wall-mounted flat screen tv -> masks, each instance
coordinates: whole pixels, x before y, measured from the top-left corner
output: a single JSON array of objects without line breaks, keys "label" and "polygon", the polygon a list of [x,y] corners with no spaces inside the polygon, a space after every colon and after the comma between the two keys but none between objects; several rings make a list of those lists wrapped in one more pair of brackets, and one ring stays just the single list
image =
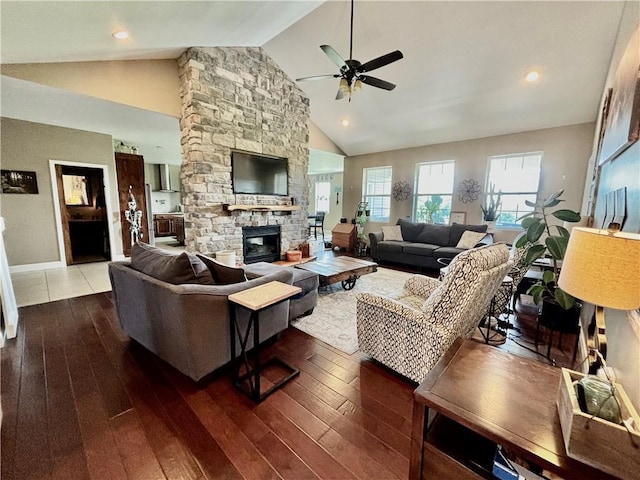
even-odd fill
[{"label": "wall-mounted flat screen tv", "polygon": [[246,152],[232,151],[232,181],[234,193],[243,194],[277,195],[288,196],[288,162],[286,158],[272,157],[264,156]]}]

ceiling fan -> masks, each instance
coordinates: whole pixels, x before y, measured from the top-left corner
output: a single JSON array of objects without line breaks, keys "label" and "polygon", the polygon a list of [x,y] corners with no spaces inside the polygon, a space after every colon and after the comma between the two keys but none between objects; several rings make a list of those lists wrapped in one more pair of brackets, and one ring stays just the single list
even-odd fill
[{"label": "ceiling fan", "polygon": [[324,52],[340,69],[340,73],[305,77],[296,79],[296,81],[316,80],[328,78],[340,78],[339,88],[335,99],[338,100],[348,96],[350,102],[352,93],[359,91],[362,87],[362,83],[386,90],[390,91],[394,89],[396,85],[386,81],[367,75],[367,72],[380,68],[403,58],[403,54],[398,50],[386,54],[364,63],[354,59],[352,54],[353,46],[353,30],[354,0],[351,0],[350,39],[350,44],[349,59],[345,61],[331,45],[321,45],[320,47]]}]

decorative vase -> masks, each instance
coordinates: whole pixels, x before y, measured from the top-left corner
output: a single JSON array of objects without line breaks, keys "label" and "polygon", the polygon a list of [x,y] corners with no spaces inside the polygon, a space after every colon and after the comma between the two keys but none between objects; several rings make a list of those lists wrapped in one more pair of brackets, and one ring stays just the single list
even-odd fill
[{"label": "decorative vase", "polygon": [[483,224],[487,225],[487,233],[491,233],[494,232],[496,223],[496,221],[491,221],[483,220]]}]

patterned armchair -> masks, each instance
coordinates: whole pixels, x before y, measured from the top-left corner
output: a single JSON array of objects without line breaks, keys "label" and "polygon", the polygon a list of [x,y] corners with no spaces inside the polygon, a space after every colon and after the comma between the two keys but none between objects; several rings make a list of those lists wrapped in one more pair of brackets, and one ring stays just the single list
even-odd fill
[{"label": "patterned armchair", "polygon": [[416,382],[420,382],[457,337],[470,335],[477,326],[489,303],[499,287],[508,269],[509,250],[505,244],[494,244],[468,250],[456,256],[449,266],[448,272],[443,281],[416,274],[405,282],[404,289],[393,297],[384,297],[371,293],[357,293],[357,330],[360,349],[388,367]]}]

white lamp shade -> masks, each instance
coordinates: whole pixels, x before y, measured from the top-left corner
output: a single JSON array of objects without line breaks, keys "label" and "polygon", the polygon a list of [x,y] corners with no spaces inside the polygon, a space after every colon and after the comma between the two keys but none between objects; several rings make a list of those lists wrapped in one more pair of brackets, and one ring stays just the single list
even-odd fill
[{"label": "white lamp shade", "polygon": [[631,310],[640,308],[640,234],[618,232],[611,234],[605,230],[581,228],[573,228],[571,234],[558,282],[559,286],[566,292],[579,299],[600,306],[623,310]]}]

